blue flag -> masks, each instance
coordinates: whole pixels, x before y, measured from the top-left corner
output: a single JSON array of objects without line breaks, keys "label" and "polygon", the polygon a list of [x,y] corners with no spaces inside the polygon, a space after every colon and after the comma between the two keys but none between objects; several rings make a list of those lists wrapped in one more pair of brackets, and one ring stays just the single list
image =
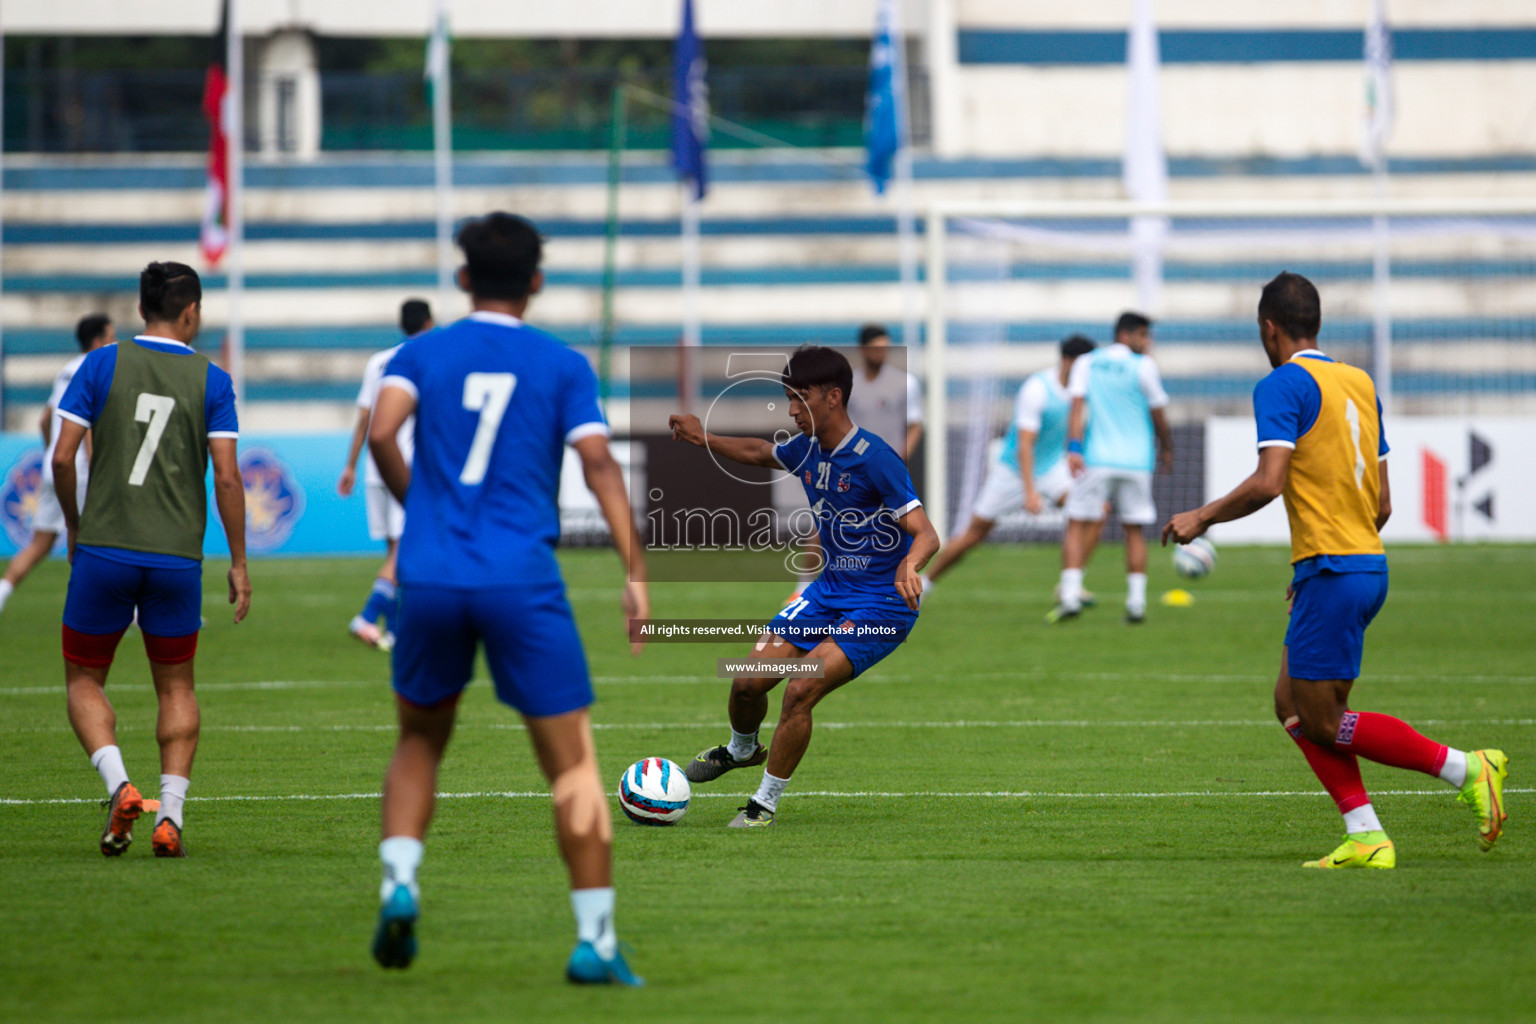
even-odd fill
[{"label": "blue flag", "polygon": [[895,17],[894,0],[881,0],[871,52],[868,90],[866,100],[865,137],[867,152],[867,169],[877,192],[882,193],[892,174],[893,161],[903,142],[901,124],[901,100],[903,93],[900,71],[902,66],[894,24]]},{"label": "blue flag", "polygon": [[707,187],[707,171],[705,155],[709,125],[708,93],[706,79],[707,64],[694,25],[692,0],[683,0],[682,22],[674,49],[672,139],[672,161],[679,178],[692,183],[692,195],[695,200],[703,199]]}]

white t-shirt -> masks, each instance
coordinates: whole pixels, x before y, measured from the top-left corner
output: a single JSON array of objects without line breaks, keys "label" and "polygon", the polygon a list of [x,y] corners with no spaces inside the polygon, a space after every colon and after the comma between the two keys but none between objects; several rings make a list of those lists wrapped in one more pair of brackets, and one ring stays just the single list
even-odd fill
[{"label": "white t-shirt", "polygon": [[[50,437],[43,463],[43,481],[51,486],[53,479],[52,458],[57,446],[63,420],[58,411],[60,403],[73,377],[87,356],[82,353],[72,357],[56,377],[47,403],[51,417]],[[76,452],[77,490],[82,492],[87,480],[89,466],[86,445],[82,442]]]},{"label": "white t-shirt", "polygon": [[[366,365],[361,387],[356,402],[357,408],[369,410],[371,415],[386,368],[402,345],[397,345],[372,355]],[[414,450],[414,415],[406,420],[397,433],[397,441],[408,466],[412,463]],[[365,446],[366,459],[365,484],[382,486],[383,482],[370,449]]]},{"label": "white t-shirt", "polygon": [[854,369],[853,385],[848,407],[849,417],[861,427],[874,433],[900,453],[905,454],[906,430],[912,424],[922,422],[922,400],[920,384],[915,376],[887,363],[873,380],[868,379],[862,366]]}]

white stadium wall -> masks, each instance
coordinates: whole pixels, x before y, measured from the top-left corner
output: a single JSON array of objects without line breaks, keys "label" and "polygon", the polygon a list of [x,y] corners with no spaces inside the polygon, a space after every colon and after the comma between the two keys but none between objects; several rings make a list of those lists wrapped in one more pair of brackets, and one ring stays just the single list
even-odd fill
[{"label": "white stadium wall", "polygon": [[[1385,542],[1472,541],[1536,541],[1536,477],[1530,473],[1528,453],[1536,449],[1536,419],[1508,417],[1409,417],[1388,418],[1385,425],[1391,451],[1388,460],[1393,515],[1382,532]],[[1208,499],[1223,494],[1253,472],[1257,463],[1256,428],[1251,417],[1214,417],[1207,421],[1205,436],[1205,492]],[[1210,534],[1219,543],[1288,543],[1289,533],[1283,502],[1278,499],[1259,512],[1243,520],[1215,526]]]}]

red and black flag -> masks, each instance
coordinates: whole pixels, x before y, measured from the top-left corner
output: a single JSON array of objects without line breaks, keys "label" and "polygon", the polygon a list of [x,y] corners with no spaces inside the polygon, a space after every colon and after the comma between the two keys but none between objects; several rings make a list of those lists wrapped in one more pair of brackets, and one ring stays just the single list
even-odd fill
[{"label": "red and black flag", "polygon": [[228,5],[226,1],[221,8],[220,26],[213,42],[213,51],[206,75],[203,99],[203,111],[209,123],[210,138],[207,166],[207,194],[200,235],[200,247],[204,261],[210,266],[217,266],[228,246],[229,178],[228,140],[226,134],[226,104],[229,98],[229,85],[225,69],[228,35]]}]

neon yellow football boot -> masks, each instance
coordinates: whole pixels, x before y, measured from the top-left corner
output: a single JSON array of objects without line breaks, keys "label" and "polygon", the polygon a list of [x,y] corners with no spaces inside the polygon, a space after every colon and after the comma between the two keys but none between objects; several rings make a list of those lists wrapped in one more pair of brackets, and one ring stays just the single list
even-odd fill
[{"label": "neon yellow football boot", "polygon": [[1341,845],[1332,852],[1318,860],[1304,862],[1303,868],[1331,869],[1353,868],[1386,869],[1395,868],[1395,847],[1383,830],[1347,835]]},{"label": "neon yellow football boot", "polygon": [[1502,799],[1503,784],[1507,774],[1508,757],[1503,751],[1494,749],[1471,751],[1467,755],[1467,777],[1457,800],[1472,809],[1479,819],[1478,845],[1485,852],[1491,850],[1500,836],[1507,815]]}]

